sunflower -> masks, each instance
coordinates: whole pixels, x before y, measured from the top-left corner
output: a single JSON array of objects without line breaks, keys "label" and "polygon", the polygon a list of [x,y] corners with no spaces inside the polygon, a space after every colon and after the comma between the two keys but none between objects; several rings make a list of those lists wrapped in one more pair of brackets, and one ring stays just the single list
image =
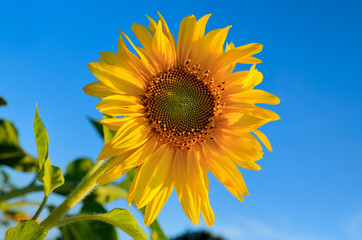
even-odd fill
[{"label": "sunflower", "polygon": [[[116,180],[133,168],[137,168],[136,174],[129,190],[128,203],[134,202],[138,209],[146,206],[144,221],[146,225],[151,224],[158,215],[174,188],[185,213],[194,224],[198,224],[200,212],[209,226],[213,226],[214,214],[209,202],[209,187],[207,170],[214,175],[240,202],[248,193],[244,180],[237,166],[252,170],[258,170],[262,168],[254,162],[263,157],[262,147],[257,138],[272,152],[270,143],[264,134],[257,129],[265,123],[279,119],[278,114],[255,105],[256,103],[271,104],[279,104],[279,98],[262,90],[253,89],[262,81],[263,75],[254,67],[260,60],[252,56],[261,51],[263,45],[256,43],[235,47],[233,43],[224,45],[230,26],[205,33],[205,27],[210,15],[206,15],[198,20],[193,16],[187,16],[182,20],[176,42],[161,14],[158,23],[148,16],[150,23],[147,27],[134,23],[131,28],[142,46],[135,45],[125,33],[121,32],[118,53],[102,52],[98,62],[89,63],[88,67],[98,80],[84,87],[84,91],[89,95],[102,98],[96,107],[103,113],[117,117],[100,120],[103,125],[117,132],[112,140],[104,145],[98,160],[117,156],[106,172],[99,180],[103,184]],[[237,63],[252,64],[249,71],[233,71]],[[128,50],[124,38],[128,40],[136,55]]]}]

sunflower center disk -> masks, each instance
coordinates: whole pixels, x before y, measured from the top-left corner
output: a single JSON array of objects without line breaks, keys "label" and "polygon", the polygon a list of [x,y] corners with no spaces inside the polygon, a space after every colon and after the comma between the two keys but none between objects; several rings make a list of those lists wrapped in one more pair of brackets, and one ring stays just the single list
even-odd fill
[{"label": "sunflower center disk", "polygon": [[203,72],[197,67],[192,67],[186,66],[170,70],[157,76],[151,81],[144,101],[146,108],[146,115],[149,119],[155,132],[159,133],[162,141],[170,143],[174,146],[182,149],[187,148],[196,143],[210,138],[210,131],[214,126],[214,117],[218,115],[221,111],[220,94],[220,87],[214,87],[213,79],[207,78],[207,72]]}]

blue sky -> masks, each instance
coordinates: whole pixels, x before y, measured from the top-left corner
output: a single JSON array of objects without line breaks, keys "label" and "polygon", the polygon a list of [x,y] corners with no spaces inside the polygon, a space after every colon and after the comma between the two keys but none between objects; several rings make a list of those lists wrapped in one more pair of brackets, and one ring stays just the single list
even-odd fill
[{"label": "blue sky", "polygon": [[[210,191],[211,204],[217,217],[212,232],[221,234],[232,240],[244,239],[253,240],[295,240],[320,239],[325,240],[348,239],[353,240],[362,239],[362,93],[362,46],[362,16],[362,3],[358,1],[239,1],[216,2],[208,1],[159,2],[141,1],[130,3],[119,1],[62,1],[57,3],[52,1],[25,1],[17,2],[4,0],[1,5],[0,15],[0,93],[10,104],[5,108],[0,108],[0,117],[12,120],[19,130],[21,142],[28,152],[37,155],[32,126],[36,102],[50,137],[50,156],[54,164],[63,168],[76,157],[85,156],[95,159],[102,147],[102,142],[87,120],[87,116],[102,117],[94,107],[98,100],[83,93],[82,87],[95,79],[86,67],[87,63],[96,61],[100,51],[117,51],[118,30],[123,30],[135,41],[130,27],[132,23],[149,24],[146,15],[156,18],[158,10],[162,13],[172,32],[178,32],[179,23],[184,16],[192,14],[199,18],[208,13],[212,14],[206,30],[232,25],[227,41],[233,41],[237,46],[257,41],[265,46],[257,56],[264,62],[257,67],[265,76],[260,88],[276,95],[281,99],[281,105],[265,107],[278,113],[282,119],[262,127],[272,143],[274,153],[266,152],[263,159],[259,162],[263,169],[257,173],[242,169],[250,195],[240,204],[211,174]],[[186,230],[208,228],[203,221],[195,228],[184,214],[174,193],[158,217],[167,235],[173,236]],[[108,207],[126,207],[125,201],[118,201]]]}]

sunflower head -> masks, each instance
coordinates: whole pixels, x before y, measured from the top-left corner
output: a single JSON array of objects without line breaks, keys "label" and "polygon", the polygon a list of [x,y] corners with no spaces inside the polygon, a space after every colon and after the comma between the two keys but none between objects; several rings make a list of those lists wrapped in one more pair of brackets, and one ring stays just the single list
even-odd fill
[{"label": "sunflower head", "polygon": [[[262,169],[255,162],[262,157],[262,149],[258,137],[271,152],[270,143],[264,134],[257,129],[266,123],[280,118],[273,112],[255,105],[256,103],[279,104],[279,99],[273,95],[253,88],[262,81],[263,76],[255,67],[260,60],[252,56],[262,50],[262,45],[256,43],[235,47],[233,43],[224,45],[230,27],[214,30],[205,34],[205,27],[210,15],[205,16],[198,20],[193,16],[187,16],[181,22],[177,40],[173,36],[160,13],[158,23],[151,18],[148,27],[137,24],[132,24],[132,30],[143,47],[136,47],[125,33],[120,33],[118,53],[102,52],[98,62],[89,64],[89,69],[99,80],[85,86],[84,91],[89,95],[102,98],[97,107],[103,113],[116,117],[100,120],[103,125],[117,132],[113,139],[104,146],[98,158],[99,160],[116,156],[116,160],[112,162],[107,171],[99,180],[104,184],[117,179],[132,168],[137,168],[137,172],[129,190],[128,203],[134,202],[138,209],[146,206],[145,225],[152,223],[175,188],[184,212],[191,221],[198,224],[200,212],[207,223],[212,226],[214,219],[214,214],[210,206],[208,194],[209,188],[207,170],[216,176],[219,181],[237,198],[243,202],[243,196],[248,194],[243,178],[237,166],[253,170]],[[252,64],[249,71],[233,71],[237,63]],[[134,52],[129,51],[124,41],[125,37],[132,46]]]},{"label": "sunflower head", "polygon": [[191,146],[210,138],[211,136],[210,130],[215,126],[214,117],[219,115],[222,105],[220,100],[222,84],[216,87],[212,79],[208,79],[208,71],[203,71],[197,66],[190,66],[188,61],[184,66],[171,69],[165,73],[161,73],[150,82],[144,101],[146,116],[149,120],[154,130],[161,137],[160,141],[167,143],[179,149],[190,149]]}]

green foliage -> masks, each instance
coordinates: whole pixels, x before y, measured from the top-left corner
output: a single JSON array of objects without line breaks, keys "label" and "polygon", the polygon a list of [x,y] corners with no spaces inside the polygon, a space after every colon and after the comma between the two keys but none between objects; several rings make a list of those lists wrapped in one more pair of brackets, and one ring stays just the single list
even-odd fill
[{"label": "green foliage", "polygon": [[187,232],[175,238],[170,239],[172,240],[226,240],[222,237],[216,236],[214,236],[210,233],[204,230],[203,231],[189,232]]},{"label": "green foliage", "polygon": [[102,221],[106,222],[115,226],[119,228],[125,232],[136,240],[147,240],[149,239],[147,235],[129,211],[125,209],[116,208],[105,214],[101,215],[95,215],[94,217],[99,220]]},{"label": "green foliage", "polygon": [[108,202],[111,202],[119,198],[127,198],[127,191],[126,191],[118,186],[113,184],[107,184],[109,185],[99,186],[90,194],[95,195],[95,201],[101,204],[104,204]]},{"label": "green foliage", "polygon": [[18,140],[18,136],[17,131],[13,124],[6,120],[0,120],[0,165],[6,165],[20,171],[36,171],[38,168],[38,160],[30,156],[20,147]]},{"label": "green foliage", "polygon": [[[107,223],[100,221],[77,221],[60,227],[60,230],[64,239],[65,240],[83,240],[88,239],[90,235],[92,240],[101,240],[105,239],[110,240],[116,240],[118,239],[115,227]],[[100,213],[106,213],[106,210],[99,204],[92,199],[91,198],[87,198],[82,209],[80,213],[82,215],[87,214],[91,214],[95,212]]]},{"label": "green foliage", "polygon": [[42,240],[46,237],[47,233],[44,229],[44,228],[40,226],[37,222],[30,220],[25,220],[21,221],[20,222],[20,223],[14,227],[9,229],[6,233],[5,240]]},{"label": "green foliage", "polygon": [[96,129],[99,135],[103,138],[104,138],[103,125],[96,120],[90,117],[88,117],[88,119],[91,123]]},{"label": "green foliage", "polygon": [[37,176],[38,180],[44,184],[44,192],[46,197],[56,188],[60,186],[64,183],[64,179],[61,168],[54,166],[52,166],[51,162],[48,156],[48,144],[49,140],[47,132],[40,118],[37,108],[36,108],[34,120],[34,129],[36,142],[38,153],[38,161],[40,170]]},{"label": "green foliage", "polygon": [[[151,240],[168,240],[168,239],[164,233],[157,220],[155,220],[151,225],[150,223],[151,233]],[[145,207],[144,207],[140,209],[139,209],[144,215],[145,213]]]},{"label": "green foliage", "polygon": [[5,171],[1,169],[0,172],[0,173],[2,177],[2,182],[6,184],[9,182],[9,177],[7,173]]},{"label": "green foliage", "polygon": [[34,122],[34,130],[36,143],[38,154],[39,168],[40,170],[43,166],[45,162],[48,157],[48,146],[49,138],[46,130],[40,118],[37,107],[36,107],[35,111]]},{"label": "green foliage", "polygon": [[[104,126],[99,122],[89,117],[89,120],[96,129],[99,134],[105,141],[105,143],[106,143],[112,139],[116,133],[116,131],[114,131]],[[103,117],[104,119],[109,118],[113,118],[115,117],[105,114],[103,114]]]},{"label": "green foliage", "polygon": [[[127,198],[127,191],[114,184],[105,185],[99,186],[91,193],[89,197],[92,197],[96,202],[100,204],[104,204],[115,200],[119,198]],[[80,158],[73,161],[67,166],[65,177],[66,183],[74,183],[74,185],[78,184],[84,177],[93,166],[94,165],[92,161],[88,159],[84,158]],[[60,192],[60,194],[68,194],[64,193]]]},{"label": "green foliage", "polygon": [[[69,225],[76,223],[76,221],[80,221],[84,222],[86,220],[96,220],[113,225],[113,226],[117,227],[129,235],[136,240],[149,240],[147,235],[129,211],[125,209],[116,208],[107,213],[95,215],[81,215],[76,217],[72,217],[64,220],[59,224],[65,224],[70,223]],[[68,224],[60,228],[64,230],[69,232]],[[79,237],[80,235],[79,231],[75,233],[73,228],[72,233]],[[97,208],[93,205],[89,206],[91,211]],[[102,234],[100,239],[114,239],[112,238],[107,238]],[[103,230],[98,230],[101,232],[105,232],[104,228]],[[79,239],[73,237],[69,239]],[[87,239],[85,238],[78,238],[81,239]],[[82,234],[88,234],[83,232]],[[85,236],[90,236],[89,234]]]},{"label": "green foliage", "polygon": [[132,183],[134,177],[136,173],[136,168],[134,168],[130,170],[127,173],[126,178],[118,185],[122,188],[127,190],[128,191]]},{"label": "green foliage", "polygon": [[[38,185],[35,181],[23,189],[17,189],[13,187],[7,187],[2,193],[0,190],[0,201],[7,206],[5,201],[17,197],[22,196],[27,193],[40,190],[44,188],[44,198],[33,218],[36,219],[39,215],[46,203],[48,195],[53,191],[64,196],[68,196],[71,190],[75,189],[94,166],[94,164],[91,160],[84,158],[76,159],[68,164],[64,178],[61,169],[52,165],[48,155],[49,137],[36,108],[34,120],[34,130],[39,159],[29,157],[19,145],[17,132],[14,126],[8,121],[0,120],[0,165],[6,165],[22,171],[35,171],[39,169],[37,178],[44,186]],[[114,209],[107,213],[103,205],[119,198],[127,198],[127,194],[136,172],[133,168],[127,174],[123,182],[119,184],[109,184],[96,187],[87,197],[83,199],[83,206],[78,215],[70,218],[76,220],[61,220],[58,225],[67,224],[60,227],[63,240],[86,240],[90,238],[94,240],[100,239],[114,240],[118,239],[115,226],[119,228],[137,240],[142,240],[149,239],[147,235],[129,211],[124,209]],[[36,221],[21,221],[16,227],[9,229],[6,235],[6,240],[28,239],[33,240],[39,240],[44,239],[47,233]],[[105,143],[111,140],[114,136],[116,132],[105,127],[95,120],[89,119],[103,138],[104,136]],[[156,220],[151,226],[152,236],[152,240],[168,240]],[[0,177],[2,180],[2,184],[8,184],[9,180],[6,172],[0,171]],[[99,220],[97,221],[78,221],[80,220]],[[104,115],[104,119],[111,116]]]},{"label": "green foliage", "polygon": [[[73,223],[60,227],[60,230],[62,234],[62,238],[65,240],[84,240],[88,239],[95,240],[105,240],[103,239],[112,240],[117,240],[117,237],[116,232],[110,231],[106,228],[109,226],[111,227],[113,226],[102,222],[94,221],[78,221]],[[104,225],[108,226],[106,227],[102,226]]]},{"label": "green foliage", "polygon": [[157,220],[155,220],[150,226],[152,235],[151,236],[151,240],[168,240],[168,239],[164,233],[163,232]]},{"label": "green foliage", "polygon": [[49,158],[48,158],[44,165],[44,166],[39,172],[37,176],[37,179],[44,184],[44,192],[47,197],[54,189],[64,184],[64,179],[61,168],[54,166],[52,166],[50,161]]},{"label": "green foliage", "polygon": [[0,95],[0,106],[1,106],[7,105],[7,101],[6,103],[5,99],[3,99]]},{"label": "green foliage", "polygon": [[[116,131],[114,131],[108,128],[103,125],[104,141],[106,143],[107,143],[112,140],[114,136],[116,133]],[[109,118],[114,118],[114,117],[109,115],[103,114],[103,117],[104,119]]]},{"label": "green foliage", "polygon": [[65,178],[66,182],[72,181],[75,182],[80,182],[83,178],[93,166],[95,164],[89,159],[84,158],[81,158],[77,159],[68,164],[66,171]]}]

